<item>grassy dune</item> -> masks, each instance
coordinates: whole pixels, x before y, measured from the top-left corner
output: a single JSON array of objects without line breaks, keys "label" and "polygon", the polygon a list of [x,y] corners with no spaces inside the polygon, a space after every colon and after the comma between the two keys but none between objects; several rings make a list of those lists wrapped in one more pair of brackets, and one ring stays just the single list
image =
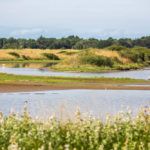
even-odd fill
[{"label": "grassy dune", "polygon": [[[23,60],[21,61],[25,60],[27,60],[22,57],[23,56],[27,57],[29,61],[43,60],[47,60],[46,56],[45,58],[43,54],[45,53],[49,53],[57,55],[59,57],[61,58],[59,59],[63,59],[67,57],[70,52],[71,55],[71,51],[73,54],[73,52],[75,53],[79,51],[77,50],[49,50],[33,49],[24,49],[18,50],[18,49],[16,50],[12,49],[2,50],[4,49],[0,50],[0,60],[3,61],[12,60],[16,61]],[[20,57],[13,56],[11,53],[13,53],[11,52],[18,54]]]},{"label": "grassy dune", "polygon": [[53,66],[52,69],[60,71],[68,71],[89,72],[101,72],[115,70],[124,70],[137,69],[141,68],[145,66],[149,66],[150,62],[150,52],[148,49],[144,50],[135,49],[118,51],[106,49],[97,49],[75,50],[47,50],[33,49],[13,50],[9,49],[7,50],[0,50],[0,62],[49,62],[54,61],[58,62],[58,64]]},{"label": "grassy dune", "polygon": [[116,70],[123,70],[138,69],[143,67],[147,64],[133,62],[130,58],[124,57],[118,51],[114,51],[105,49],[89,49],[87,50],[78,52],[78,53],[69,57],[67,57],[62,61],[53,67],[53,69],[63,71],[70,71],[89,72],[102,72]]}]

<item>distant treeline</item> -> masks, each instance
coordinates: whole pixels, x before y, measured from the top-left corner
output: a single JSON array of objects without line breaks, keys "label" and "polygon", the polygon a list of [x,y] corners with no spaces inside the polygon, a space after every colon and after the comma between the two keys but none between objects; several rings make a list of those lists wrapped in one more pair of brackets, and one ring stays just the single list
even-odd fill
[{"label": "distant treeline", "polygon": [[33,49],[77,49],[96,48],[103,48],[115,45],[122,46],[129,48],[131,48],[137,46],[143,47],[150,48],[150,36],[148,36],[136,39],[125,38],[117,39],[109,38],[105,40],[101,40],[93,38],[85,39],[81,38],[77,36],[70,36],[63,38],[59,39],[53,38],[46,38],[42,36],[37,39],[26,39],[4,38],[0,38],[0,49],[11,49],[9,48],[18,49],[30,48]]}]

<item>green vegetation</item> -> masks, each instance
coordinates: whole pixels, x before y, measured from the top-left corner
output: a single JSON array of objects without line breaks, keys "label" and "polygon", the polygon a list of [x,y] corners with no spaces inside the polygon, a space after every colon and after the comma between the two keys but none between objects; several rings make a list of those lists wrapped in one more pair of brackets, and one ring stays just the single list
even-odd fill
[{"label": "green vegetation", "polygon": [[150,60],[150,50],[145,48],[138,47],[136,48],[131,49],[121,50],[120,52],[122,56],[127,58],[131,60],[132,62],[137,63],[148,63]]},{"label": "green vegetation", "polygon": [[0,117],[0,150],[61,150],[146,150],[150,149],[150,109],[148,108],[142,109],[134,119],[132,117],[130,112],[125,113],[121,113],[113,117],[111,116],[107,117],[106,121],[102,122],[101,120],[90,117],[83,117],[80,111],[76,111],[74,120],[65,120],[67,121],[59,120],[53,116],[47,121],[42,122],[42,121],[32,119],[29,114],[25,107],[25,110],[22,116],[18,118],[16,114],[11,114],[4,118],[1,112]]},{"label": "green vegetation", "polygon": [[138,84],[142,83],[149,84],[150,82],[150,81],[138,79],[122,78],[107,78],[103,77],[99,78],[93,77],[89,78],[77,77],[47,77],[37,76],[19,75],[14,75],[2,73],[0,73],[0,83],[39,83],[37,84],[44,83],[69,83],[67,82],[76,83],[103,83],[108,84],[106,83],[113,84]]},{"label": "green vegetation", "polygon": [[124,70],[139,69],[145,67],[149,67],[150,65],[150,49],[141,47],[128,48],[123,46],[116,45],[112,45],[104,49],[96,49],[92,48],[81,50],[75,50],[71,49],[65,50],[51,50],[33,49],[13,50],[14,49],[4,50],[4,49],[0,51],[1,55],[0,56],[0,62],[8,61],[12,61],[16,62],[20,61],[25,62],[35,62],[40,61],[38,62],[53,61],[58,61],[58,64],[54,65],[49,68],[60,71],[66,71],[87,72],[105,72],[115,70]]},{"label": "green vegetation", "polygon": [[63,50],[58,53],[62,54],[71,55],[73,55],[78,53],[75,51],[69,51]]},{"label": "green vegetation", "polygon": [[96,55],[95,54],[91,52],[92,53],[88,52],[84,52],[83,54],[82,52],[80,56],[79,54],[79,60],[81,64],[88,64],[98,66],[100,66],[98,67],[103,66],[112,67],[113,65],[113,60],[110,58],[104,56],[100,56]]},{"label": "green vegetation", "polygon": [[132,48],[136,46],[147,47],[145,48],[150,48],[150,36],[142,37],[138,39],[132,39],[128,38],[122,39],[117,39],[109,38],[105,40],[93,39],[95,38],[84,39],[77,36],[70,36],[63,38],[59,39],[53,38],[47,38],[40,36],[37,40],[33,39],[26,39],[4,38],[0,38],[0,49],[28,49],[26,48],[35,49],[78,49],[97,48],[99,49],[109,47],[114,45],[121,46],[119,49],[117,48],[119,51],[121,47]]},{"label": "green vegetation", "polygon": [[120,51],[104,49],[103,50],[97,49],[89,49],[80,51],[74,55],[73,56],[67,57],[61,61],[61,62],[54,66],[52,66],[53,69],[61,71],[68,71],[87,72],[103,72],[115,70],[124,70],[139,69],[150,65],[150,49],[142,48],[141,47],[133,48],[127,49],[129,48],[124,49],[120,49],[118,46],[119,50]]},{"label": "green vegetation", "polygon": [[117,51],[126,50],[129,48],[119,45],[113,45],[108,47],[106,47],[110,50]]},{"label": "green vegetation", "polygon": [[30,60],[31,59],[30,56],[22,55],[23,60]]},{"label": "green vegetation", "polygon": [[16,58],[20,58],[20,55],[18,53],[14,52],[10,52],[8,53]]},{"label": "green vegetation", "polygon": [[129,64],[116,64],[115,67],[116,70],[124,70],[122,71],[128,70],[132,70],[130,69],[134,70],[139,69],[144,67],[144,65],[142,64],[135,63],[131,63]]},{"label": "green vegetation", "polygon": [[54,60],[60,60],[60,59],[57,55],[50,53],[45,53],[41,54],[44,55],[47,59]]}]

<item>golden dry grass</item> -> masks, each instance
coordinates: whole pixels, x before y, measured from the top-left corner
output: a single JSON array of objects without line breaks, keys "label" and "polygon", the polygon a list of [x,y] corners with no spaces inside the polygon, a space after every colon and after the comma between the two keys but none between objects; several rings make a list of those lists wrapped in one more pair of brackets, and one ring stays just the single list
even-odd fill
[{"label": "golden dry grass", "polygon": [[[81,67],[83,65],[80,60],[80,55],[81,55],[85,52],[83,51],[79,51],[79,53],[77,53],[74,55],[68,56],[70,57],[65,57],[65,59],[56,65],[52,67],[56,68],[54,69],[60,69],[71,68],[75,68],[73,67],[77,68]],[[90,56],[90,53],[96,55],[103,56],[111,58],[116,58],[124,64],[130,63],[130,60],[126,59],[128,58],[123,58],[117,51],[113,51],[105,49],[87,49],[87,51],[89,54]],[[87,68],[93,68],[93,64],[92,66],[88,64],[84,64],[84,67]]]},{"label": "golden dry grass", "polygon": [[8,53],[13,52],[15,52],[19,54],[20,56],[24,56],[23,55],[31,58],[32,59],[36,60],[37,59],[45,59],[43,55],[43,53],[52,53],[56,55],[60,58],[63,59],[67,57],[69,57],[64,53],[59,53],[62,51],[73,52],[77,53],[75,52],[78,52],[78,50],[51,50],[47,49],[49,50],[34,49],[29,49],[17,50],[11,49],[3,50],[4,49],[0,50],[0,60],[10,60],[8,59],[15,60],[16,58]]},{"label": "golden dry grass", "polygon": [[[15,52],[19,54],[20,56],[24,56],[23,55],[27,57],[30,57],[30,59],[37,60],[42,59],[46,59],[43,55],[43,53],[52,53],[56,55],[61,59],[66,59],[65,63],[70,62],[70,61],[66,60],[68,59],[71,60],[69,59],[73,60],[71,61],[72,63],[76,63],[76,58],[77,54],[81,51],[79,50],[74,50],[70,49],[64,50],[60,49],[58,50],[54,49],[56,50],[50,49],[52,50],[48,49],[47,50],[35,49],[23,49],[19,50],[11,49],[4,50],[6,49],[2,49],[1,51],[0,49],[0,60],[13,60],[18,59],[8,53],[13,52]],[[121,62],[126,63],[130,63],[130,60],[126,58],[121,57],[119,53],[117,51],[113,51],[105,49],[89,49],[89,51],[92,51],[90,52],[97,54],[95,55],[99,55],[113,58],[117,57],[115,58],[118,58]],[[67,55],[70,53],[72,53],[72,55]]]},{"label": "golden dry grass", "polygon": [[89,49],[97,55],[108,57],[113,58],[118,58],[121,62],[125,63],[129,63],[131,61],[129,59],[122,57],[121,56],[117,51],[113,51],[105,49]]},{"label": "golden dry grass", "polygon": [[13,59],[15,58],[8,53],[12,51],[9,50],[7,51],[5,50],[0,50],[0,58],[1,60],[5,59],[3,60],[8,59]]}]

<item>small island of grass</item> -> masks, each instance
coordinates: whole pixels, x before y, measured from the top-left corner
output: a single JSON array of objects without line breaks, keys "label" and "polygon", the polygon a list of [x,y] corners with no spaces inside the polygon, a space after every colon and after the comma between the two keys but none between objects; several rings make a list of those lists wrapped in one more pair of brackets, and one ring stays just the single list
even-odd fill
[{"label": "small island of grass", "polygon": [[55,62],[55,65],[54,65],[48,68],[51,69],[59,71],[64,71],[85,72],[106,72],[120,70],[133,70],[142,68],[147,67],[149,67],[150,63],[150,50],[146,48],[139,47],[135,48],[126,48],[122,47],[122,49],[114,49],[114,47],[107,47],[109,48],[101,49],[92,49],[94,48],[79,50],[70,49],[64,50],[61,49],[57,50],[48,50],[36,49],[32,49],[12,50],[14,49],[1,50],[0,61],[2,63],[10,63],[8,62],[17,63],[46,63]]}]

